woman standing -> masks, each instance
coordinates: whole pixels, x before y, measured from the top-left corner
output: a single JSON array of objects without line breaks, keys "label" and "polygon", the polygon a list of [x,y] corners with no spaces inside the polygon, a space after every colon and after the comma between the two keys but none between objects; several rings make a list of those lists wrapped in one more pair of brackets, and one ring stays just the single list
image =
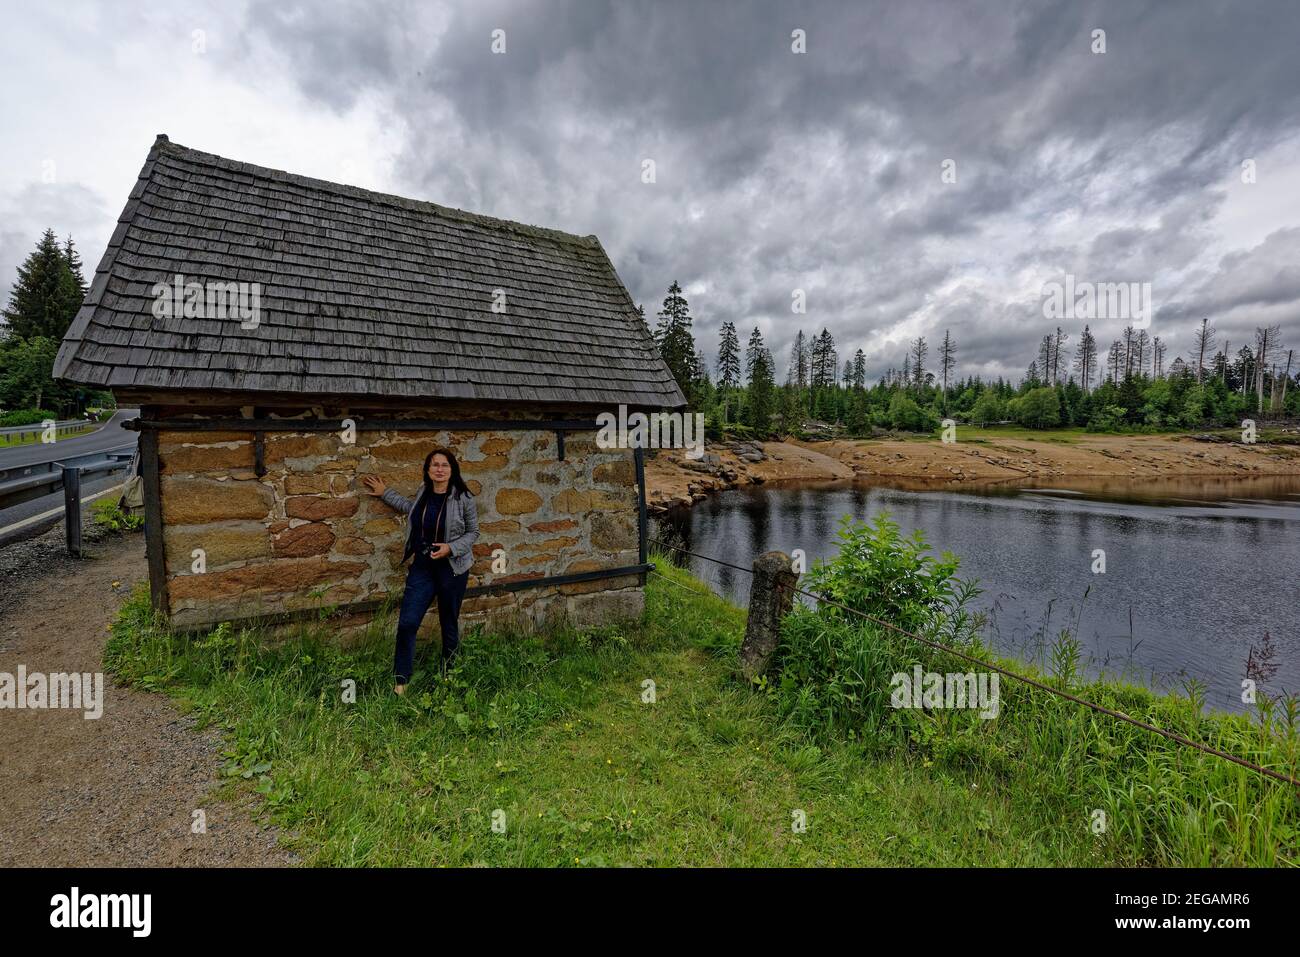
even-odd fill
[{"label": "woman standing", "polygon": [[473,559],[472,547],[479,537],[476,503],[461,476],[458,462],[450,449],[436,448],[425,458],[422,489],[413,503],[374,476],[363,476],[368,492],[408,515],[408,533],[402,563],[415,554],[415,560],[409,568],[399,614],[394,665],[396,694],[403,695],[412,672],[416,633],[431,603],[436,597],[442,637],[442,663],[445,671],[459,647],[458,617]]}]

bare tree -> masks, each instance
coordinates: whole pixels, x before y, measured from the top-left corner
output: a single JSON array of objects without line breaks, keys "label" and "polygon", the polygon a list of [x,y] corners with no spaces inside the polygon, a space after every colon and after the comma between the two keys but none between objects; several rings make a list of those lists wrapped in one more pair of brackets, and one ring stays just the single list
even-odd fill
[{"label": "bare tree", "polygon": [[1154,337],[1152,346],[1153,372],[1154,377],[1159,378],[1164,376],[1164,359],[1167,349],[1166,344],[1158,337]]},{"label": "bare tree", "polygon": [[1255,385],[1257,396],[1257,410],[1263,411],[1264,380],[1267,368],[1267,359],[1270,348],[1280,348],[1277,343],[1277,339],[1280,334],[1280,329],[1277,325],[1268,327],[1257,327],[1256,332]]},{"label": "bare tree", "polygon": [[1122,341],[1117,339],[1113,341],[1108,354],[1108,361],[1109,375],[1113,384],[1119,385],[1121,370],[1124,360],[1124,345]]},{"label": "bare tree", "polygon": [[1198,329],[1195,336],[1195,350],[1197,357],[1197,364],[1196,369],[1198,386],[1202,383],[1204,368],[1204,358],[1206,353],[1214,350],[1216,330],[1214,326],[1210,325],[1207,318],[1203,318],[1202,325]]},{"label": "bare tree", "polygon": [[1293,350],[1288,350],[1286,368],[1281,380],[1281,392],[1276,404],[1279,411],[1284,408],[1288,383],[1289,383],[1291,366],[1292,366]]},{"label": "bare tree", "polygon": [[1091,333],[1089,328],[1086,324],[1075,353],[1074,368],[1079,372],[1082,388],[1085,393],[1089,391],[1094,373],[1097,359],[1097,349],[1095,337]]},{"label": "bare tree", "polygon": [[1123,330],[1123,341],[1124,357],[1123,361],[1124,373],[1124,378],[1128,379],[1132,374],[1135,340],[1135,329],[1130,325]]},{"label": "bare tree", "polygon": [[946,413],[947,407],[947,401],[950,376],[955,366],[955,345],[950,338],[950,331],[946,329],[941,348],[940,357],[943,386],[943,407]]}]

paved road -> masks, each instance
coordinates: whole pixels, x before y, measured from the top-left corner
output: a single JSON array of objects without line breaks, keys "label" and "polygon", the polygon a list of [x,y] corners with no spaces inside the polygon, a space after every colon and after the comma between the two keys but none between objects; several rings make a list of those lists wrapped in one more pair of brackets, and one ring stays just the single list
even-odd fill
[{"label": "paved road", "polygon": [[[137,417],[139,410],[125,409],[119,411],[96,432],[64,438],[50,444],[37,443],[8,449],[0,449],[0,467],[34,464],[133,445],[137,442],[138,433],[121,429],[121,422]],[[0,509],[0,546],[40,532],[54,522],[62,521],[63,494],[61,490],[53,494],[21,503],[6,509]],[[121,484],[126,478],[125,471],[105,475],[89,476],[82,481],[83,514],[90,506],[87,499],[99,492]],[[27,521],[38,516],[46,516],[38,522]]]},{"label": "paved road", "polygon": [[[31,500],[0,511],[0,547],[39,534],[54,524],[63,522],[64,499],[62,490],[54,494]],[[100,498],[97,493],[120,486],[128,476],[125,471],[83,479],[81,490],[83,516],[89,515],[94,500]],[[106,496],[113,501],[121,492]]]},{"label": "paved road", "polygon": [[109,421],[95,431],[90,433],[62,438],[53,443],[35,443],[7,448],[0,447],[0,468],[28,465],[57,460],[66,457],[93,453],[136,443],[138,434],[122,428],[120,423],[139,416],[139,409],[119,409]]}]

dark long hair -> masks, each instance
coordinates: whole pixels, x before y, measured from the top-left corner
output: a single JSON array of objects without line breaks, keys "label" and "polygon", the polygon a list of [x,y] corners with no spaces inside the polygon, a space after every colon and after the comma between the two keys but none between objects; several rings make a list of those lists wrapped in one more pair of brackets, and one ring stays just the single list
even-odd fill
[{"label": "dark long hair", "polygon": [[434,492],[432,480],[429,476],[429,467],[433,457],[440,454],[446,457],[450,465],[451,473],[448,488],[456,490],[457,495],[462,494],[470,495],[471,494],[461,475],[459,464],[454,454],[450,449],[443,447],[436,447],[425,458],[422,475],[425,498]]}]

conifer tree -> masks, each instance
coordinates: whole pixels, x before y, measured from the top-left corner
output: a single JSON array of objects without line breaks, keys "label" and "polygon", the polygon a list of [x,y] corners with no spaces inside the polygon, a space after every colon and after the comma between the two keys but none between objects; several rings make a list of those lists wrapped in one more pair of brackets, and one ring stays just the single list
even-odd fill
[{"label": "conifer tree", "polygon": [[47,229],[35,249],[18,269],[18,278],[12,288],[8,307],[3,313],[9,336],[21,338],[45,337],[57,342],[61,341],[84,298],[84,288],[69,265],[69,258],[59,246],[53,230]]}]

